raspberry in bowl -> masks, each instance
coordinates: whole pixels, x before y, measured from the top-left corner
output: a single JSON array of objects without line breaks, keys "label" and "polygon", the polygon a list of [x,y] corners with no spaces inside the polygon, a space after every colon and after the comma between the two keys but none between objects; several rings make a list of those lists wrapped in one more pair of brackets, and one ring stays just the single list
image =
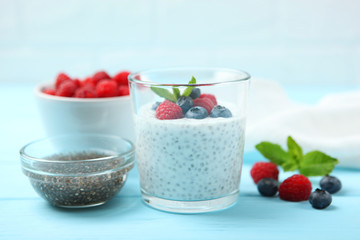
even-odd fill
[{"label": "raspberry in bowl", "polygon": [[244,72],[226,69],[190,68],[188,69],[171,69],[153,70],[136,73],[129,75],[131,93],[135,109],[135,137],[137,161],[140,179],[141,191],[144,202],[154,208],[172,212],[189,213],[207,212],[222,209],[232,205],[238,200],[244,143],[247,91],[250,76]]},{"label": "raspberry in bowl", "polygon": [[77,133],[85,133],[117,135],[133,141],[134,140],[133,123],[133,119],[131,105],[131,100],[129,96],[129,88],[127,80],[128,71],[123,71],[112,76],[104,71],[99,71],[83,79],[74,78],[65,73],[61,73],[51,82],[39,84],[35,89],[38,106],[46,133],[50,136],[62,134]]}]

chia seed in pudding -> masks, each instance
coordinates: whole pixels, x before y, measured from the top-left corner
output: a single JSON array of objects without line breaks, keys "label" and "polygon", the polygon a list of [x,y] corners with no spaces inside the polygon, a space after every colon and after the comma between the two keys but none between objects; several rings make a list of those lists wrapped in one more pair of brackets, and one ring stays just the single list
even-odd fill
[{"label": "chia seed in pudding", "polygon": [[185,118],[169,120],[160,120],[156,119],[150,105],[145,105],[139,112],[136,117],[136,153],[142,191],[146,194],[165,199],[182,201],[195,200],[209,200],[227,196],[238,191],[240,180],[244,142],[244,118],[235,115],[230,118],[221,118],[189,119]]},{"label": "chia seed in pudding", "polygon": [[[122,187],[126,180],[126,174],[132,169],[133,164],[124,168],[118,167],[123,165],[124,160],[120,158],[112,160],[98,161],[99,158],[112,157],[108,154],[93,152],[78,152],[80,153],[61,154],[49,156],[45,159],[52,160],[63,161],[64,163],[55,162],[40,163],[37,167],[37,171],[29,171],[24,169],[24,173],[28,176],[33,187],[43,198],[49,201],[52,205],[66,207],[87,207],[100,205],[114,197]],[[88,160],[93,162],[81,161],[77,163],[73,160]],[[66,161],[73,161],[67,164]]]}]

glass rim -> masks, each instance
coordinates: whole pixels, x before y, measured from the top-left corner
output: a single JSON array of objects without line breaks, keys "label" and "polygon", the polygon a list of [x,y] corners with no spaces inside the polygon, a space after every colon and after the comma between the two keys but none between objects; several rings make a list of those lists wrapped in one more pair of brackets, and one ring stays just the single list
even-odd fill
[{"label": "glass rim", "polygon": [[[214,85],[229,83],[248,81],[251,77],[251,75],[247,72],[246,71],[229,68],[197,67],[171,67],[167,68],[157,68],[139,71],[132,73],[128,76],[128,80],[131,82],[144,85],[159,86],[192,86],[196,87]],[[207,71],[214,71],[212,72],[219,71],[235,73],[236,73],[240,75],[244,75],[245,76],[238,79],[223,81],[216,81],[204,83],[188,84],[180,83],[182,84],[170,83],[172,84],[166,83],[161,83],[150,81],[145,81],[140,79],[136,79],[135,76],[136,76],[148,73],[164,72],[179,71],[190,71],[190,70],[194,71],[198,70]]]},{"label": "glass rim", "polygon": [[[50,163],[57,164],[57,163],[61,164],[65,163],[66,164],[77,163],[98,162],[115,160],[121,157],[125,159],[124,165],[128,164],[129,158],[131,161],[131,155],[134,155],[135,148],[133,143],[130,141],[121,137],[116,136],[112,135],[94,134],[66,134],[64,135],[60,135],[38,139],[30,142],[25,145],[20,149],[19,154],[23,163],[23,159],[26,159],[35,162]],[[60,160],[41,158],[35,156],[31,156],[25,152],[27,148],[35,144],[55,139],[66,138],[66,137],[71,138],[79,136],[84,137],[84,136],[91,137],[97,137],[111,139],[109,138],[121,140],[128,144],[129,144],[129,149],[123,152],[109,156],[89,159],[77,160]],[[133,159],[131,162],[135,161]]]}]

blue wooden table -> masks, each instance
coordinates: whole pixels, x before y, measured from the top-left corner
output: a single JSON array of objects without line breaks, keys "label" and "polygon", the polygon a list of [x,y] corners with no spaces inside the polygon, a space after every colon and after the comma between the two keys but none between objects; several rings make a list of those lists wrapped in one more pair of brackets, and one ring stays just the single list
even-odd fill
[{"label": "blue wooden table", "polygon": [[[245,153],[243,170],[240,189],[240,196],[236,205],[225,210],[206,214],[188,215],[166,213],[152,209],[143,204],[140,197],[137,168],[132,171],[124,188],[115,198],[103,206],[86,209],[64,209],[52,207],[35,193],[27,179],[21,172],[18,151],[22,146],[31,141],[45,136],[40,121],[32,91],[34,84],[22,84],[0,83],[0,100],[1,104],[0,131],[0,239],[345,239],[360,239],[360,171],[355,169],[336,168],[333,174],[340,178],[343,184],[343,189],[333,196],[333,204],[325,210],[314,210],[307,201],[298,203],[282,201],[278,198],[268,198],[260,197],[249,175],[251,164],[263,158],[257,153],[251,152]],[[291,98],[300,100],[306,91],[307,96],[306,102],[316,101],[325,93],[339,91],[339,88],[310,88],[294,88],[288,87]],[[318,186],[320,178],[310,178],[314,188]],[[291,174],[281,173],[281,181]]]}]

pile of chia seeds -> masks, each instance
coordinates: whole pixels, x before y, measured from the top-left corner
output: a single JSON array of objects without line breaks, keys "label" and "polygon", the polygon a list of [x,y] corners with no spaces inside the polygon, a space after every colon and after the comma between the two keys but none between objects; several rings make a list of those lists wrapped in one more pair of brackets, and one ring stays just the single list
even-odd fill
[{"label": "pile of chia seeds", "polygon": [[[53,155],[45,158],[51,160],[64,161],[64,163],[54,162],[49,161],[45,163],[38,163],[36,169],[46,173],[32,172],[24,170],[25,174],[30,178],[30,181],[35,190],[45,199],[49,201],[52,205],[64,207],[87,207],[100,205],[114,197],[122,187],[126,180],[126,174],[133,168],[133,163],[124,168],[121,168],[125,160],[122,158],[103,161],[91,161],[94,159],[109,157],[112,155],[95,152],[77,152],[79,153],[59,154]],[[88,161],[79,161],[77,164],[75,160],[90,160]],[[66,161],[73,161],[67,164]]]}]

